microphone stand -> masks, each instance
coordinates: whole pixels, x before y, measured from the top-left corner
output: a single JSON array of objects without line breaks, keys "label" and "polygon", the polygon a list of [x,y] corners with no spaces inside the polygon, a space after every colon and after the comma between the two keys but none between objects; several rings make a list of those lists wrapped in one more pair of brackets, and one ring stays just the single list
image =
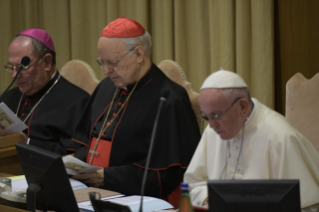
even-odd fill
[{"label": "microphone stand", "polygon": [[142,212],[143,210],[143,202],[144,190],[146,182],[149,165],[152,152],[154,141],[155,136],[157,127],[158,121],[160,114],[163,103],[166,101],[166,98],[162,97],[160,99],[160,104],[157,113],[153,128],[150,145],[148,154],[145,168],[143,178],[141,192],[141,198],[139,212]]}]

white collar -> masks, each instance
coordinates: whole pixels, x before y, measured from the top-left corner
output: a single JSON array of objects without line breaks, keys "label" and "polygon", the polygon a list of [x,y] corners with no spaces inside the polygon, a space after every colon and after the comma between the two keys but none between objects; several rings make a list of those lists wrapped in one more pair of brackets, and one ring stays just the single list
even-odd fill
[{"label": "white collar", "polygon": [[256,110],[257,104],[256,99],[255,98],[251,98],[253,104],[253,108],[249,116],[248,118],[247,116],[247,119],[245,123],[245,125],[249,122]]}]

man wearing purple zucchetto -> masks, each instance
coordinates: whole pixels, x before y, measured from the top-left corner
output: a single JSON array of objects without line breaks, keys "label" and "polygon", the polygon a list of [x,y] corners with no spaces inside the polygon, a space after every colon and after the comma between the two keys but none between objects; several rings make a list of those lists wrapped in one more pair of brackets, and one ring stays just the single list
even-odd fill
[{"label": "man wearing purple zucchetto", "polygon": [[49,34],[45,30],[32,28],[20,32],[12,41],[8,49],[8,60],[5,66],[5,70],[11,73],[13,79],[21,66],[21,60],[26,56],[30,58],[30,63],[22,68],[21,72],[17,76],[16,81],[17,87],[10,90],[1,96],[0,102],[3,102],[29,127],[22,132],[13,132],[6,130],[0,130],[0,137],[17,133],[22,141],[62,155],[65,155],[73,152],[81,146],[81,144],[74,142],[70,139],[76,122],[82,111],[89,97],[89,94],[72,84],[62,77],[56,67],[56,53],[53,42]]}]

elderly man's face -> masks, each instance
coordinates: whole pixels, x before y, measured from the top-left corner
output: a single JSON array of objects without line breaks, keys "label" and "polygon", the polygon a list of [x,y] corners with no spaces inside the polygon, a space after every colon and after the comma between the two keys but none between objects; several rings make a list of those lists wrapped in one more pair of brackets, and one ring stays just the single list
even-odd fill
[{"label": "elderly man's face", "polygon": [[[234,104],[234,99],[226,98],[222,90],[218,89],[205,89],[200,92],[199,102],[202,112],[206,114],[209,118],[209,124],[211,128],[213,128],[216,133],[224,140],[231,139],[235,137],[239,132],[243,126],[246,119],[247,109],[248,103],[246,99],[242,98],[235,102]],[[221,115],[228,107],[229,109],[224,115],[221,119],[217,119],[211,118],[215,115]],[[233,106],[231,106],[233,102]]]},{"label": "elderly man's face", "polygon": [[[28,96],[33,95],[45,86],[49,81],[48,75],[44,69],[44,64],[43,59],[35,63],[27,69],[27,73],[20,73],[17,78],[16,81],[18,87],[21,92]],[[36,60],[40,59],[32,53],[32,40],[28,37],[21,37],[14,40],[10,45],[8,51],[8,64],[13,65],[11,66],[16,66],[21,64],[21,59],[25,56],[30,57],[30,64]],[[12,75],[13,79],[18,70],[14,69]]]},{"label": "elderly man's face", "polygon": [[108,61],[113,62],[117,61],[117,67],[109,67],[108,65],[104,65],[104,74],[108,75],[112,81],[117,87],[124,88],[128,85],[133,84],[138,81],[141,71],[141,65],[136,60],[136,55],[133,48],[129,53],[122,40],[118,38],[112,38],[100,37],[98,44],[98,51],[101,61]]}]

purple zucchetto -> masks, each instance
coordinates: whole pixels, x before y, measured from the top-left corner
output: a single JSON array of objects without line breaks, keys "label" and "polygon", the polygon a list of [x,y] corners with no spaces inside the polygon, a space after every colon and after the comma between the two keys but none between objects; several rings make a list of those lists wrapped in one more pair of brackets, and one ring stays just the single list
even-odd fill
[{"label": "purple zucchetto", "polygon": [[23,35],[31,37],[36,39],[42,43],[54,52],[55,52],[55,50],[54,46],[53,41],[48,33],[44,30],[42,29],[32,28],[23,31],[18,34],[19,35]]}]

